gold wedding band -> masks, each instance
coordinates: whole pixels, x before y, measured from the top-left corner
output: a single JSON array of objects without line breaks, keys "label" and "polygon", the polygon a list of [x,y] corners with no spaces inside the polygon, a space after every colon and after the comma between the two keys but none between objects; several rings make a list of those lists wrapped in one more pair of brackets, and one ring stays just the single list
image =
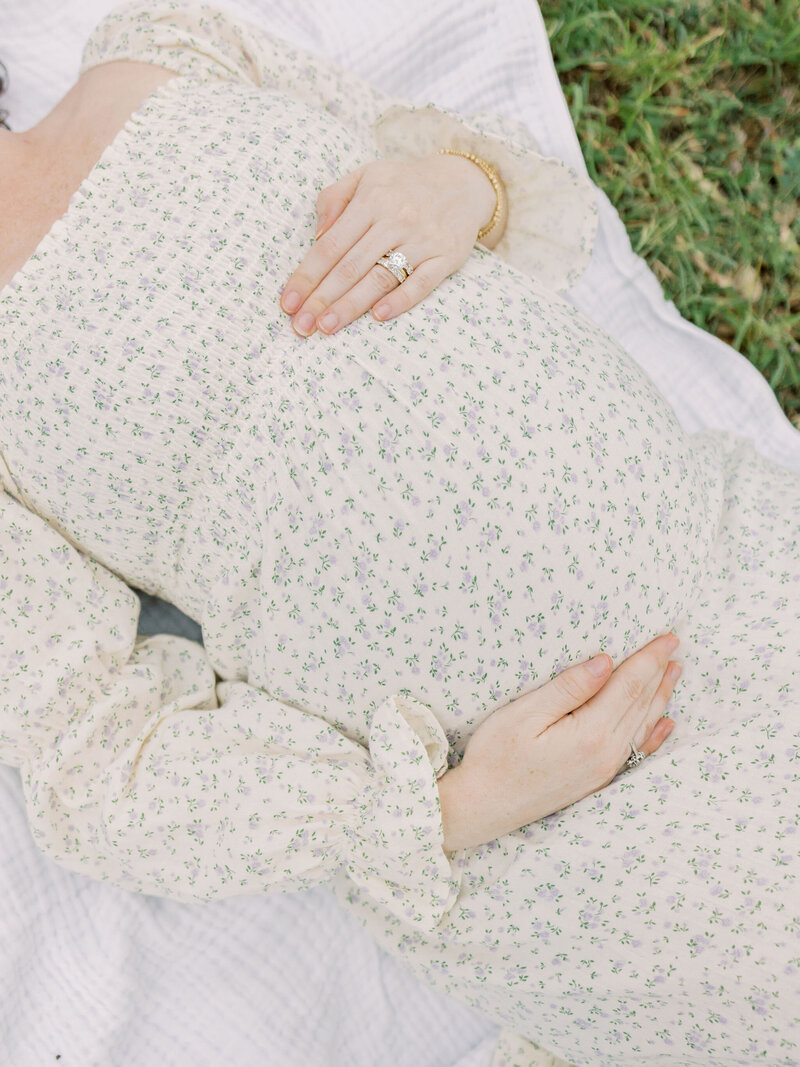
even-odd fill
[{"label": "gold wedding band", "polygon": [[408,261],[405,255],[401,252],[393,250],[388,250],[383,257],[376,261],[378,265],[382,265],[391,272],[400,284],[404,282],[408,276],[412,274],[414,269]]}]

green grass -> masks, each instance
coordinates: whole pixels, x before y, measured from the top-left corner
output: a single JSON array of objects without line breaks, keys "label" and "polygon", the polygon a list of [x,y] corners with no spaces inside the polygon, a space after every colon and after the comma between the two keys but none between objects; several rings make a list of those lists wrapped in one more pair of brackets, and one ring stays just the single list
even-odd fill
[{"label": "green grass", "polygon": [[645,258],[683,315],[742,351],[768,379],[788,414],[800,423],[800,0],[698,0],[682,3],[647,0],[540,0],[556,63],[592,178],[604,189],[624,220],[635,251]]}]

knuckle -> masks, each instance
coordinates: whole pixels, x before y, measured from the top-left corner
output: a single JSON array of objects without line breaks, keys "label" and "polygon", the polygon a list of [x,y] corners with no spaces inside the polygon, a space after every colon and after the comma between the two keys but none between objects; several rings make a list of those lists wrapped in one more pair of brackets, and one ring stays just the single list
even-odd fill
[{"label": "knuckle", "polygon": [[375,275],[378,287],[382,296],[383,295],[400,287],[397,280],[385,267],[379,265],[375,269]]},{"label": "knuckle", "polygon": [[420,221],[420,212],[418,206],[409,202],[405,202],[398,206],[396,213],[396,217],[399,223],[405,226],[413,227],[417,227]]},{"label": "knuckle", "polygon": [[623,681],[623,693],[626,700],[631,704],[636,704],[642,697],[645,688],[644,683],[638,675],[632,674],[628,674]]},{"label": "knuckle", "polygon": [[570,704],[575,707],[584,703],[584,699],[582,689],[577,679],[571,671],[566,671],[556,677],[553,683],[560,695]]},{"label": "knuckle", "polygon": [[346,283],[352,285],[359,281],[362,275],[361,269],[356,261],[351,258],[344,258],[338,265],[337,270],[337,274],[340,279]]},{"label": "knuckle", "polygon": [[297,291],[304,299],[313,289],[316,284],[310,276],[302,270],[298,270],[292,276],[287,284],[287,288],[291,288]]},{"label": "knuckle", "polygon": [[316,244],[315,248],[319,249],[325,263],[329,269],[341,258],[348,249],[343,245],[343,239],[336,236],[335,227],[333,230],[329,230],[324,233]]}]

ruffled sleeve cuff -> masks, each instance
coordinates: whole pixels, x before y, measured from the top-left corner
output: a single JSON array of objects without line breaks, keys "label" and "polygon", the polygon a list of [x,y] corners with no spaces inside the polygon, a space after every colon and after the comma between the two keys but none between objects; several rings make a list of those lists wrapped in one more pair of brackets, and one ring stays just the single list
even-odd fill
[{"label": "ruffled sleeve cuff", "polygon": [[375,901],[403,921],[428,932],[434,929],[454,904],[460,888],[461,868],[458,854],[448,855],[442,850],[443,834],[437,780],[447,769],[447,741],[441,726],[427,707],[412,698],[393,696],[384,701],[374,714],[370,730],[369,745],[373,774],[353,802],[353,821],[348,828],[349,851],[344,863],[349,878]]},{"label": "ruffled sleeve cuff", "polygon": [[430,104],[422,106],[392,105],[380,114],[371,127],[379,151],[385,159],[419,158],[445,147],[472,152],[494,165],[504,182],[508,199],[508,222],[503,236],[493,250],[514,267],[533,276],[559,292],[572,286],[588,266],[597,231],[597,213],[595,193],[591,181],[558,159],[543,157],[523,125],[486,113],[473,116],[469,123],[453,112]]}]

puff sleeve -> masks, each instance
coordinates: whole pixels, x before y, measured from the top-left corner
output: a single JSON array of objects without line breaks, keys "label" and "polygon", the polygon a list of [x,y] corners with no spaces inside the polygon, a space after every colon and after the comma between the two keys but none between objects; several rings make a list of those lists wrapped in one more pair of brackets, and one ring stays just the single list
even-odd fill
[{"label": "puff sleeve", "polygon": [[20,768],[29,822],[36,844],[60,866],[128,890],[197,903],[236,895],[308,888],[342,871],[384,908],[420,929],[434,929],[455,901],[459,887],[459,860],[444,853],[436,776],[446,768],[447,741],[431,710],[411,700],[388,697],[372,715],[368,748],[349,739],[320,718],[239,681],[218,682],[201,645],[180,637],[137,635],[138,599],[122,581],[66,542],[56,531],[5,493],[0,493],[0,760]]},{"label": "puff sleeve", "polygon": [[233,79],[258,87],[284,92],[314,108],[327,110],[375,148],[376,156],[392,159],[420,158],[446,147],[473,152],[495,165],[503,180],[508,195],[508,218],[505,233],[493,251],[517,269],[542,279],[556,291],[571,287],[588,265],[597,230],[595,192],[590,180],[559,160],[542,156],[525,126],[486,112],[468,118],[430,103],[422,105],[397,100],[337,66],[214,7],[177,0],[134,1],[114,9],[96,28],[84,50],[81,72],[106,61],[125,59],[150,62],[198,80]]}]

